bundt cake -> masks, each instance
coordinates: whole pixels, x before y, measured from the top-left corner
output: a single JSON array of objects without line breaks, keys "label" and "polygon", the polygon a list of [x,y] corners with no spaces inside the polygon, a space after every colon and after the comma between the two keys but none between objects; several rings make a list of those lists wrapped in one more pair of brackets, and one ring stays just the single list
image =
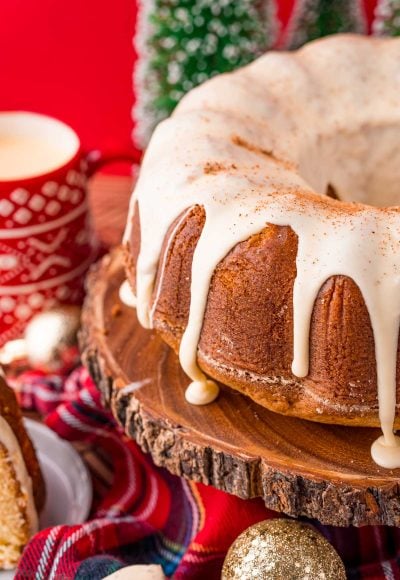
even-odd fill
[{"label": "bundt cake", "polygon": [[0,569],[6,569],[15,567],[24,547],[32,536],[38,529],[38,514],[43,506],[45,498],[45,492],[43,479],[34,449],[24,427],[20,410],[13,391],[6,384],[4,379],[0,374],[0,472],[1,476],[0,497]]},{"label": "bundt cake", "polygon": [[193,403],[206,403],[216,397],[217,387],[205,374],[251,397],[256,402],[276,412],[327,423],[382,427],[384,436],[372,446],[375,460],[386,467],[400,466],[400,448],[392,427],[400,425],[396,401],[400,388],[398,341],[400,314],[400,207],[400,131],[400,39],[375,39],[353,35],[338,35],[315,41],[292,53],[270,52],[239,71],[216,77],[186,95],[170,118],[157,126],[147,150],[132,199],[124,241],[127,277],[136,296],[138,319],[144,327],[154,327],[169,345],[179,352],[181,365],[192,381],[186,396]]}]

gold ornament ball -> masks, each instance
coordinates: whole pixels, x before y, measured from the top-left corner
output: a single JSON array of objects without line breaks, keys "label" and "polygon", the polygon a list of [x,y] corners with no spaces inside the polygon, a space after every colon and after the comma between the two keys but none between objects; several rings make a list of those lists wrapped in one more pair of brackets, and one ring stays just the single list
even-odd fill
[{"label": "gold ornament ball", "polygon": [[77,345],[77,335],[80,325],[80,307],[74,306],[62,305],[43,312],[38,314],[28,323],[24,334],[26,353],[30,364],[34,367],[44,368],[50,370],[55,370],[62,364],[61,357],[63,349]]},{"label": "gold ornament ball", "polygon": [[277,518],[261,522],[250,527],[237,538],[230,548],[225,559],[222,572],[221,580],[346,580],[345,568],[341,559],[333,547],[322,535],[309,525],[293,520]]}]

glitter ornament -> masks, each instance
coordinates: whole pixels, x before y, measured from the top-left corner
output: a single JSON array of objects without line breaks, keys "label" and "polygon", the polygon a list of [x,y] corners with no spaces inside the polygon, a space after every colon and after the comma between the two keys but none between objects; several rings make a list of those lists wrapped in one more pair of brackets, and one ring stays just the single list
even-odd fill
[{"label": "glitter ornament", "polygon": [[38,314],[29,322],[26,328],[24,337],[25,341],[26,354],[30,364],[35,368],[40,368],[47,371],[51,371],[56,370],[64,366],[71,350],[75,352],[77,343],[77,335],[80,325],[80,308],[76,306],[60,306]]},{"label": "glitter ornament", "polygon": [[264,521],[250,527],[237,538],[229,550],[223,566],[221,580],[339,580],[346,580],[345,568],[341,559],[329,542],[311,526],[297,521],[278,518]]}]

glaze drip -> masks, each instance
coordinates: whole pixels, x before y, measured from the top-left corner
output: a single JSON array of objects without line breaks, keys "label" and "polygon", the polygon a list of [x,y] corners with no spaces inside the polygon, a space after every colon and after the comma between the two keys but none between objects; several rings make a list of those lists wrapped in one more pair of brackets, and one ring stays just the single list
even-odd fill
[{"label": "glaze drip", "polygon": [[[358,285],[368,309],[375,342],[379,411],[383,437],[373,445],[373,459],[382,466],[400,467],[399,440],[393,433],[396,404],[396,366],[400,313],[400,214],[397,206],[384,209],[360,203],[339,202],[323,194],[331,186],[341,200],[346,200],[351,190],[358,201],[375,199],[380,189],[374,174],[382,172],[383,200],[393,201],[400,179],[400,40],[367,39],[346,35],[315,42],[295,53],[269,53],[248,67],[230,75],[221,75],[188,94],[182,101],[171,118],[158,126],[147,150],[135,192],[141,223],[141,249],[137,263],[137,313],[142,326],[151,327],[157,296],[152,307],[152,295],[164,239],[171,224],[196,205],[204,207],[206,220],[193,256],[189,320],[180,345],[180,363],[192,381],[188,399],[196,400],[195,391],[205,387],[207,379],[197,364],[197,351],[211,280],[216,267],[235,245],[258,233],[270,224],[291,227],[298,237],[297,270],[293,293],[294,337],[293,374],[301,378],[308,374],[310,324],[316,296],[327,279],[336,275],[347,275]],[[129,240],[134,204],[132,203],[125,238]],[[371,135],[384,135],[383,144],[371,140]],[[336,62],[335,75],[331,74],[326,62]],[[379,99],[369,97],[381,88]]]},{"label": "glaze drip", "polygon": [[129,307],[134,308],[136,307],[136,298],[134,294],[128,281],[129,280],[124,280],[119,289],[119,297],[122,303]]}]

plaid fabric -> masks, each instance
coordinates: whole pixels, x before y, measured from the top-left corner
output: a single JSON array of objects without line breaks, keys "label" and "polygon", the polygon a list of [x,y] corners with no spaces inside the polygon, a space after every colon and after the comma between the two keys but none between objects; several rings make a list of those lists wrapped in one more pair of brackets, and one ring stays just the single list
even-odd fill
[{"label": "plaid fabric", "polygon": [[[65,379],[60,375],[48,376],[38,372],[24,373],[14,384],[20,393],[20,401],[25,409],[39,410],[48,426],[80,449],[89,465],[94,481],[94,502],[89,522],[75,526],[59,526],[39,532],[31,541],[25,550],[17,571],[16,579],[52,580],[57,579],[97,580],[127,564],[140,563],[157,563],[162,565],[166,574],[176,579],[219,580],[223,560],[228,548],[241,531],[255,522],[279,515],[266,509],[260,500],[245,501],[201,484],[194,484],[176,477],[157,467],[119,429],[108,411],[104,409],[97,390],[85,369],[78,369]],[[313,523],[335,547],[345,562],[349,580],[400,580],[400,530],[384,527],[371,527],[342,529]]]}]

